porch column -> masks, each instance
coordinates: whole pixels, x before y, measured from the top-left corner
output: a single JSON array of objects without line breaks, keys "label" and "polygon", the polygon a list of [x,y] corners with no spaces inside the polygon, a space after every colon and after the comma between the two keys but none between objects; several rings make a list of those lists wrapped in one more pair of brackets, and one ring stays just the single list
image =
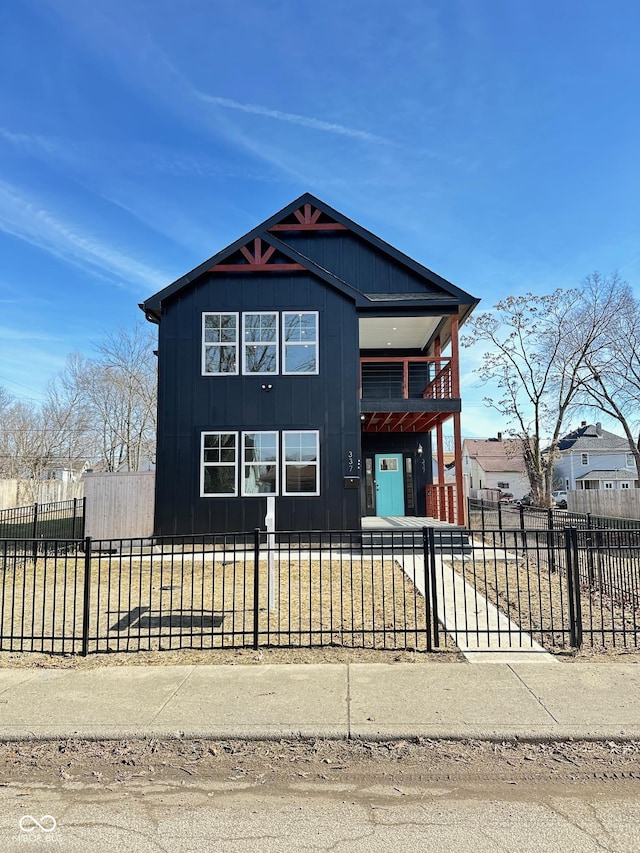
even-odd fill
[{"label": "porch column", "polygon": [[[444,464],[443,437],[443,431],[442,422],[438,421],[436,428],[437,454],[437,485],[443,485],[445,481]],[[434,355],[436,359],[441,359],[441,342],[439,336],[434,343]],[[436,362],[436,374],[440,371],[441,367],[440,362]]]},{"label": "porch column", "polygon": [[[454,413],[453,417],[454,437],[455,469],[457,514],[458,524],[465,525],[466,521],[465,502],[463,490],[462,456],[461,418],[460,413]],[[459,323],[457,315],[451,315],[451,367],[452,397],[460,400],[459,353]]]}]

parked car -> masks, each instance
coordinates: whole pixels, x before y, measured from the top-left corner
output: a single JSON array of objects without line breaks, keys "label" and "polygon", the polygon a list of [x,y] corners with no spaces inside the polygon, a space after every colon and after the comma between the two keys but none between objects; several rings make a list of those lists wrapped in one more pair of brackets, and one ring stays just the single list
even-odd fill
[{"label": "parked car", "polygon": [[519,504],[517,505],[529,506],[533,505],[533,499],[531,493],[527,493],[515,503]]},{"label": "parked car", "polygon": [[558,508],[563,509],[567,509],[567,492],[564,490],[556,490],[551,493],[552,499],[554,503]]}]

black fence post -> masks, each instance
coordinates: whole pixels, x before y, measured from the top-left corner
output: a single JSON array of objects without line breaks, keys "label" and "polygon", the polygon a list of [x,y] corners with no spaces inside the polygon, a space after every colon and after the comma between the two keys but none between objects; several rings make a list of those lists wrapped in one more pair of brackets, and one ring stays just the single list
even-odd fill
[{"label": "black fence post", "polygon": [[254,534],[254,581],[253,590],[254,602],[253,625],[253,649],[258,651],[259,645],[259,570],[260,548],[260,529],[255,527]]},{"label": "black fence post", "polygon": [[594,587],[595,579],[594,554],[594,548],[595,544],[594,539],[592,519],[591,513],[587,513],[586,522],[587,520],[587,534],[586,538],[587,556],[587,564],[588,580],[590,587]]},{"label": "black fence post", "polygon": [[574,578],[573,571],[573,556],[572,545],[571,528],[566,527],[564,532],[565,534],[565,547],[567,574],[567,593],[569,624],[569,639],[571,647],[576,647],[575,614],[573,587]]},{"label": "black fence post", "polygon": [[481,529],[484,530],[485,528],[485,524],[484,503],[484,499],[480,498],[481,520]]},{"label": "black fence post", "polygon": [[91,588],[91,555],[92,541],[90,537],[84,539],[84,557],[83,600],[82,642],[81,654],[85,657],[88,655],[90,612]]},{"label": "black fence post", "polygon": [[71,538],[75,540],[76,538],[76,531],[77,509],[77,498],[73,498],[73,509]]},{"label": "black fence post", "polygon": [[[433,647],[439,648],[440,644],[439,639],[439,614],[437,594],[436,562],[435,555],[435,535],[433,526],[428,528],[423,528],[423,549],[425,568],[425,595],[430,594],[430,615],[433,634]],[[433,648],[428,646],[430,652]]]},{"label": "black fence post", "polygon": [[577,648],[581,648],[583,641],[582,609],[581,604],[581,594],[580,573],[578,543],[578,531],[576,527],[573,527],[571,537],[574,557],[573,561],[574,581],[573,585],[574,593],[574,607],[576,626],[576,642]]},{"label": "black fence post", "polygon": [[577,531],[577,527],[565,528],[565,545],[567,564],[567,587],[570,629],[570,645],[579,649],[583,644],[582,615],[580,593],[580,580]]},{"label": "black fence post", "polygon": [[547,534],[548,560],[549,571],[552,573],[556,573],[555,544],[554,521],[553,511],[550,508],[549,513],[549,522]]},{"label": "black fence post", "polygon": [[[424,588],[426,625],[425,627],[426,639],[426,651],[431,652],[433,648],[432,639],[432,627],[434,624],[433,612],[432,599],[433,590],[431,582],[431,558],[428,534],[429,528],[423,527],[422,533],[423,543]],[[434,628],[434,634],[437,635],[437,628]]]},{"label": "black fence post", "polygon": [[499,531],[502,531],[503,527],[502,526],[502,509],[501,502],[499,499],[498,504],[498,527]]}]

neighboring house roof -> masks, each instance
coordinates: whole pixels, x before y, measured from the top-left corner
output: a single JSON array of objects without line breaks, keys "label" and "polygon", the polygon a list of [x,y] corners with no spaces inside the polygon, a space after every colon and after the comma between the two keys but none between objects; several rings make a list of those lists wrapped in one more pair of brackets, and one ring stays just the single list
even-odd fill
[{"label": "neighboring house roof", "polygon": [[558,446],[559,452],[585,452],[598,450],[626,452],[630,452],[630,444],[626,438],[603,429],[599,422],[594,425],[583,422],[581,426],[560,439]]},{"label": "neighboring house roof", "polygon": [[592,470],[576,478],[576,481],[581,480],[596,480],[600,481],[619,480],[634,480],[637,478],[637,474],[633,471],[621,469],[616,469],[614,470]]},{"label": "neighboring house roof", "polygon": [[522,451],[522,442],[518,439],[508,439],[504,440],[494,439],[465,439],[463,451],[471,458],[475,459],[485,472],[490,473],[513,472],[526,473],[526,467]]},{"label": "neighboring house roof", "polygon": [[[442,455],[443,455],[443,459],[445,467],[448,467],[454,464],[455,460],[455,452],[451,451],[444,451]],[[437,454],[435,454],[434,457],[437,461]]]},{"label": "neighboring house roof", "polygon": [[[446,314],[457,314],[462,321],[479,301],[310,194],[305,193],[277,213],[185,275],[152,296],[140,305],[149,320],[159,322],[163,304],[218,266],[222,266],[225,272],[246,270],[247,249],[253,243],[260,247],[261,257],[268,257],[274,268],[302,269],[318,277],[353,300],[360,309],[374,312],[384,306],[385,311],[390,308],[435,309]],[[294,231],[298,226],[295,219],[303,205],[313,206],[320,218],[316,220],[320,227],[342,229],[392,259],[406,270],[413,289],[406,292],[372,293],[363,291],[298,251],[287,241],[287,230]],[[263,246],[269,247],[263,254]],[[422,285],[425,290],[417,291]]]}]

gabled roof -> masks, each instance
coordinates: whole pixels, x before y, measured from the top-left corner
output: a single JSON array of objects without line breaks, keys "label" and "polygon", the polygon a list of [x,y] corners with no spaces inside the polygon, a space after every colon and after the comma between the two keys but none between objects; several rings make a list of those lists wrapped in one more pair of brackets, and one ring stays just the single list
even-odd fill
[{"label": "gabled roof", "polygon": [[580,476],[576,477],[576,481],[589,480],[607,481],[612,480],[634,480],[638,477],[635,471],[622,469],[616,469],[612,470],[592,470]]},{"label": "gabled roof", "polygon": [[626,438],[603,429],[600,423],[594,425],[584,423],[579,427],[561,438],[558,444],[558,450],[562,452],[574,451],[578,452],[597,451],[595,450],[607,451],[630,452],[630,445]]},{"label": "gabled roof", "polygon": [[522,451],[522,443],[520,439],[508,439],[504,440],[492,439],[465,439],[463,445],[463,453],[476,460],[485,472],[515,472],[526,473],[526,468]]},{"label": "gabled roof", "polygon": [[[365,309],[405,307],[412,310],[423,308],[442,308],[445,313],[459,313],[463,318],[479,301],[436,274],[309,193],[305,193],[230,245],[140,304],[148,319],[159,321],[163,302],[194,284],[199,278],[216,268],[225,272],[246,272],[248,268],[243,258],[251,258],[251,247],[256,246],[253,257],[259,261],[251,266],[266,271],[307,271],[354,300],[358,307]],[[371,246],[384,253],[425,281],[425,293],[366,294],[296,250],[286,242],[286,233],[302,230],[333,232],[342,230],[352,232]],[[268,258],[264,265],[260,265],[261,258]]]}]

